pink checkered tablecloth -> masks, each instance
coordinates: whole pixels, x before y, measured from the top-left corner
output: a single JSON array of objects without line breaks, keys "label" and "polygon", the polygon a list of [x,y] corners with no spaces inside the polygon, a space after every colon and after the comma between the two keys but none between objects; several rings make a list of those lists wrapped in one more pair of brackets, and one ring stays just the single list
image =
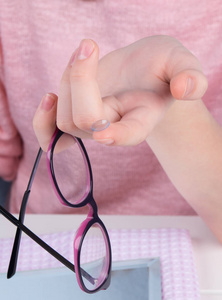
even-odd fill
[{"label": "pink checkered tablecloth", "polygon": [[[200,299],[198,281],[191,240],[188,231],[183,229],[166,228],[160,229],[135,229],[109,230],[110,241],[111,239],[113,261],[132,260],[146,258],[159,257],[161,262],[162,278],[162,290],[163,300],[195,300]],[[18,266],[17,270],[20,271],[40,269],[58,268],[63,266],[57,260],[29,238],[23,234],[19,256]],[[75,231],[70,231],[51,234],[41,235],[41,238],[57,251],[68,259],[73,263],[73,243]],[[8,265],[13,242],[13,239],[0,239],[0,273],[6,273]],[[89,247],[89,251],[93,249]],[[93,254],[90,252],[89,255]]]}]

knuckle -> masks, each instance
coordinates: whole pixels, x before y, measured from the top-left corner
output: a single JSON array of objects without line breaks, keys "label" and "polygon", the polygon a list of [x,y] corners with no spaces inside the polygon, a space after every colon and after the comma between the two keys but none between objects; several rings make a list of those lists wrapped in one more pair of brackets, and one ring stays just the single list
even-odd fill
[{"label": "knuckle", "polygon": [[75,70],[75,68],[73,68],[70,73],[70,80],[73,81],[78,81],[76,82],[81,81],[79,82],[83,81],[87,81],[91,79],[91,76],[89,72],[86,71],[88,70],[79,70],[81,69]]},{"label": "knuckle", "polygon": [[94,116],[83,114],[79,114],[74,116],[73,120],[76,126],[80,129],[86,131],[84,130],[89,130],[92,124],[95,120],[96,119],[92,117]]},{"label": "knuckle", "polygon": [[68,121],[57,120],[57,126],[60,130],[64,132],[69,133],[73,131],[75,126],[74,125],[72,122]]}]

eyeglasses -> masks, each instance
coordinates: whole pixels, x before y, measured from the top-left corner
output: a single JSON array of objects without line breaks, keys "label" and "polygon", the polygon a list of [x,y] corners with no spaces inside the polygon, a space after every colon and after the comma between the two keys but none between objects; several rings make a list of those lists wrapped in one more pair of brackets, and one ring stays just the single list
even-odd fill
[{"label": "eyeglasses", "polygon": [[[97,206],[93,196],[93,179],[91,166],[87,152],[81,139],[64,133],[57,128],[51,140],[47,153],[47,164],[50,181],[57,196],[61,203],[72,208],[82,207],[88,205],[89,211],[87,218],[80,226],[76,234],[74,241],[74,265],[48,245],[24,225],[24,220],[26,207],[31,190],[31,187],[43,152],[40,147],[29,181],[28,185],[23,197],[19,215],[18,220],[0,205],[0,213],[5,217],[15,225],[17,229],[8,270],[7,278],[11,278],[15,274],[17,263],[22,231],[72,271],[76,273],[77,280],[79,285],[82,290],[88,293],[93,293],[109,287],[111,276],[111,248],[109,236],[105,226],[98,215]],[[76,185],[75,179],[79,181],[84,179],[84,190],[78,191],[75,189]],[[87,258],[87,254],[90,246],[90,251],[96,253],[92,259]],[[71,164],[71,158],[76,156],[79,155],[75,164]],[[84,175],[79,173],[80,162],[83,162],[83,166],[80,170],[84,170]],[[70,146],[65,148],[66,150],[62,149],[65,144]],[[70,156],[66,153],[69,148],[68,152],[73,151]]]}]

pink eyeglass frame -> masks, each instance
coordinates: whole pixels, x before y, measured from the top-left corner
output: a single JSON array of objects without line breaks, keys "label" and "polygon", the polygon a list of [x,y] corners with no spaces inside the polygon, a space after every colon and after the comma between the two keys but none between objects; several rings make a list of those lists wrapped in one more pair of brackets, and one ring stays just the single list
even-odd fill
[{"label": "pink eyeglass frame", "polygon": [[[17,219],[13,216],[0,205],[0,212],[11,222],[18,227],[17,229],[8,270],[7,278],[11,278],[15,274],[22,231],[26,233],[30,237],[47,251],[71,270],[75,272],[78,284],[82,290],[88,293],[94,293],[98,291],[109,287],[111,278],[111,246],[109,237],[105,226],[98,216],[98,210],[97,205],[93,197],[93,179],[91,166],[89,158],[84,145],[81,139],[76,137],[72,136],[74,140],[77,144],[83,156],[87,174],[87,185],[85,195],[75,204],[71,203],[67,201],[61,192],[57,183],[53,165],[53,155],[55,146],[60,137],[64,134],[62,131],[57,128],[51,140],[47,153],[47,164],[50,181],[57,197],[63,205],[69,206],[75,208],[87,205],[89,208],[89,212],[87,218],[82,223],[78,229],[74,241],[74,262],[75,266],[68,261],[31,231],[23,224],[24,220],[26,207],[34,178],[42,153],[42,149],[40,148],[31,174],[27,188],[24,194],[20,210],[19,219]],[[88,231],[93,225],[97,225],[101,230],[105,242],[106,252],[106,263],[102,273],[98,279],[95,279],[80,267],[80,260],[81,248],[85,237]],[[86,278],[92,284],[96,282],[96,286],[95,289],[88,289],[85,285],[82,277]]]}]

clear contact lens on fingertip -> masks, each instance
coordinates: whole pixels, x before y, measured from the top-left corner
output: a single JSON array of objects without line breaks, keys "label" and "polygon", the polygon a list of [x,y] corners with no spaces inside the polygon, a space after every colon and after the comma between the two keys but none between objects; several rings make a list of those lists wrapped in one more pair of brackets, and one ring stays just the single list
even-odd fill
[{"label": "clear contact lens on fingertip", "polygon": [[91,130],[95,132],[97,132],[105,130],[110,124],[111,123],[107,120],[103,119],[101,120],[99,120],[93,123],[91,127]]}]

